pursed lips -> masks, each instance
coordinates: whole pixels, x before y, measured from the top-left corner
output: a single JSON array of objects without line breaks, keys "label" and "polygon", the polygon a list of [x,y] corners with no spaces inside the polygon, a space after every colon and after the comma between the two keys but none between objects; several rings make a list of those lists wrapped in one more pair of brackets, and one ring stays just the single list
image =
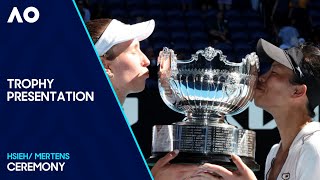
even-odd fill
[{"label": "pursed lips", "polygon": [[144,72],[146,73],[142,73],[142,76],[149,76],[149,71]]},{"label": "pursed lips", "polygon": [[259,83],[257,84],[255,89],[262,91],[264,91],[264,87],[260,84]]}]

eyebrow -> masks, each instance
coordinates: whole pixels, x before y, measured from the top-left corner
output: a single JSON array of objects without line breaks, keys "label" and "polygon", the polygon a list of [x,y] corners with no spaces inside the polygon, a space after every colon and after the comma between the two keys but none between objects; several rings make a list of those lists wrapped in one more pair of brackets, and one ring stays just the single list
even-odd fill
[{"label": "eyebrow", "polygon": [[280,69],[281,71],[282,67],[281,69],[280,64],[275,64],[274,66],[274,63],[271,67],[271,68],[276,69]]},{"label": "eyebrow", "polygon": [[134,49],[139,49],[139,43],[134,43],[136,44],[132,44],[125,50],[127,51],[136,50]]},{"label": "eyebrow", "polygon": [[279,64],[272,64],[271,67],[279,67]]}]

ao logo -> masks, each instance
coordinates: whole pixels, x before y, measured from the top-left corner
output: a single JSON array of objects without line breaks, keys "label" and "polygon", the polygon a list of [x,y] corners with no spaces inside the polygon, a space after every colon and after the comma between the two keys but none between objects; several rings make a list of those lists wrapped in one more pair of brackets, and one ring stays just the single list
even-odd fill
[{"label": "ao logo", "polygon": [[[40,14],[37,8],[31,6],[31,7],[26,8],[23,12],[23,18],[21,16],[17,7],[13,7],[13,8],[9,17],[7,23],[12,23],[16,17],[17,22],[19,23],[23,23],[23,20],[27,21],[29,23],[34,23],[39,19],[40,15]],[[34,15],[35,16],[31,17],[29,15],[31,11]]]},{"label": "ao logo", "polygon": [[[274,119],[265,124],[264,123],[263,111],[262,109],[255,106],[254,103],[250,103],[248,109],[249,110],[248,115],[248,121],[249,129],[256,130],[271,130],[277,127]],[[127,98],[123,106],[124,110],[130,125],[135,124],[138,120],[138,111],[139,113],[138,104],[138,98],[128,97],[130,98]],[[242,128],[241,124],[233,117],[231,116],[227,116],[227,120],[229,123],[234,125],[238,127],[238,128]],[[314,121],[319,121],[319,106],[315,108],[316,118],[315,116]]]}]

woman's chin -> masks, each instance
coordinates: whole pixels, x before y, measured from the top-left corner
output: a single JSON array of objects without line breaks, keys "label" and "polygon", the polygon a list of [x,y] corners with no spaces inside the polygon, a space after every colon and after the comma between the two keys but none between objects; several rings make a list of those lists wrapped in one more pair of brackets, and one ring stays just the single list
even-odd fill
[{"label": "woman's chin", "polygon": [[138,85],[136,86],[135,87],[132,91],[132,93],[137,93],[142,92],[145,88],[146,83],[145,85],[145,83],[141,83],[141,85],[140,83],[138,87]]},{"label": "woman's chin", "polygon": [[254,102],[255,106],[256,106],[263,109],[264,105],[265,107],[265,102],[267,102],[263,100],[258,98],[254,98]]}]

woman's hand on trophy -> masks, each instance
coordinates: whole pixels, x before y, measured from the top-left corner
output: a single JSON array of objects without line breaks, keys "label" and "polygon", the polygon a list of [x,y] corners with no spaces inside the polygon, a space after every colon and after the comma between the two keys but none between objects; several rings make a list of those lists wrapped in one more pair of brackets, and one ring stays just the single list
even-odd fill
[{"label": "woman's hand on trophy", "polygon": [[169,162],[177,156],[179,152],[178,150],[174,150],[165,156],[158,160],[158,161],[155,165],[151,170],[153,176],[155,180],[174,180],[199,179],[197,177],[202,175],[195,175],[197,176],[194,178],[192,178],[195,173],[199,170],[199,166],[198,165],[180,164],[170,164]]},{"label": "woman's hand on trophy", "polygon": [[245,164],[243,162],[239,156],[235,155],[231,155],[231,157],[238,170],[234,171],[231,171],[221,166],[207,163],[201,166],[200,169],[197,174],[202,175],[206,177],[208,177],[208,175],[211,175],[211,180],[219,179],[220,180],[257,180],[256,176],[255,175],[251,169]]}]

